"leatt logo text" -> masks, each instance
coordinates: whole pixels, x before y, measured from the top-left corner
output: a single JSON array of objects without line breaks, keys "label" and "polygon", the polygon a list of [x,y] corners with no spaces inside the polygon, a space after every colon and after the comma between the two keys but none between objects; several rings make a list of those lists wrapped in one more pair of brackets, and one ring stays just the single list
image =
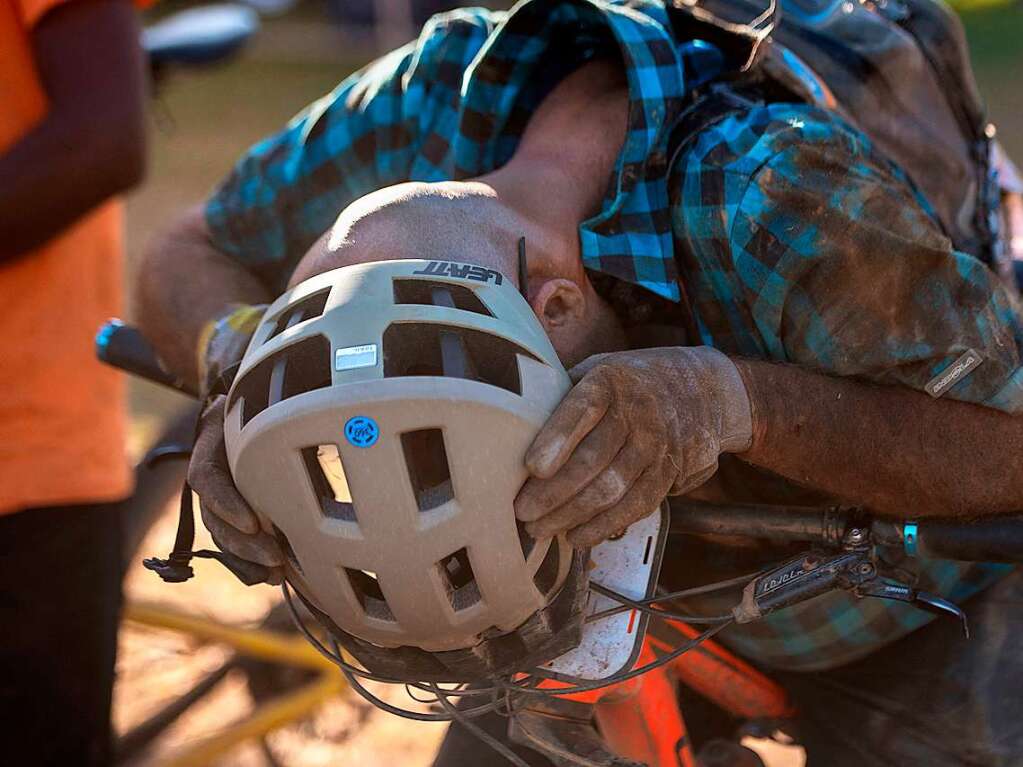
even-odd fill
[{"label": "leatt logo text", "polygon": [[424,269],[412,273],[417,275],[446,276],[483,282],[494,281],[495,285],[502,285],[503,277],[500,272],[482,267],[442,261],[430,261]]}]

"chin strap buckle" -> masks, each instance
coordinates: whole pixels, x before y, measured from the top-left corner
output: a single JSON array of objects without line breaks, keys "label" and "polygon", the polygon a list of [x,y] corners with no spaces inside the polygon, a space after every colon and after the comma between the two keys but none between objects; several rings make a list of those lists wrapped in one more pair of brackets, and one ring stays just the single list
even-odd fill
[{"label": "chin strap buckle", "polygon": [[192,550],[194,539],[194,521],[192,511],[192,492],[187,480],[183,485],[180,497],[178,527],[173,548],[166,559],[151,557],[143,560],[143,567],[156,573],[164,581],[170,583],[181,583],[190,579],[195,575],[190,563],[195,554]]},{"label": "chin strap buckle", "polygon": [[144,559],[143,564],[145,568],[154,572],[164,581],[170,583],[180,583],[191,579],[195,574],[190,562],[193,557],[216,560],[244,584],[249,586],[269,581],[270,571],[267,567],[241,559],[225,552],[205,550],[184,552],[173,551],[166,560],[154,557]]},{"label": "chin strap buckle", "polygon": [[194,577],[194,571],[189,563],[191,555],[183,555],[178,552],[174,552],[166,559],[152,557],[144,559],[142,564],[145,568],[154,572],[164,581],[168,583],[182,583]]}]

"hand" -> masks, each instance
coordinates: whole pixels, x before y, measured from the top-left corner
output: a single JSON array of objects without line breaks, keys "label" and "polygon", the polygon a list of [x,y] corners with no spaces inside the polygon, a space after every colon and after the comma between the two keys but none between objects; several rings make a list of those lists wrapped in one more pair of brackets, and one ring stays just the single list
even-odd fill
[{"label": "hand", "polygon": [[220,549],[241,559],[256,563],[269,569],[267,583],[280,583],[283,576],[284,555],[277,541],[261,529],[259,520],[235,487],[228,465],[223,432],[226,395],[219,395],[213,399],[201,416],[197,437],[187,472],[188,483],[199,496],[202,520]]},{"label": "hand", "polygon": [[198,348],[197,367],[200,392],[204,401],[213,389],[229,386],[239,363],[242,359],[250,341],[267,308],[266,304],[235,304],[230,306],[228,312],[209,321],[200,333]]},{"label": "hand", "polygon": [[[220,549],[239,558],[269,568],[267,582],[278,583],[282,580],[284,559],[280,546],[274,538],[262,531],[257,517],[235,487],[228,465],[223,432],[226,396],[220,394],[211,399],[202,415],[187,474],[189,485],[199,495],[202,520]],[[241,305],[232,308],[227,314],[210,322],[200,337],[199,370],[203,397],[207,398],[212,388],[226,385],[232,377],[265,310],[265,305]]]},{"label": "hand", "polygon": [[515,511],[533,537],[548,537],[567,531],[569,542],[579,548],[589,547],[625,530],[629,525],[655,511],[666,496],[686,494],[714,475],[721,452],[741,452],[749,447],[752,437],[751,400],[736,365],[722,353],[710,347],[670,347],[596,355],[569,371],[576,384],[538,434],[525,456],[530,476],[515,500]]}]

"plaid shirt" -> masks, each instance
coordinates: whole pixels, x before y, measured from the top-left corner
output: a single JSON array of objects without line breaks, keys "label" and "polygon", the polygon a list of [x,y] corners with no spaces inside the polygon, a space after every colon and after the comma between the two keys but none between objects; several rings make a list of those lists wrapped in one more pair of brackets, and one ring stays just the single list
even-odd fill
[{"label": "plaid shirt", "polygon": [[[371,64],[297,116],[283,131],[250,149],[206,205],[213,244],[280,289],[299,259],[349,202],[396,182],[465,179],[491,171],[510,160],[531,112],[561,78],[587,60],[620,54],[630,89],[628,131],[599,214],[578,227],[584,266],[677,302],[684,288],[703,342],[742,356],[798,363],[819,371],[920,388],[970,347],[981,353],[985,362],[947,395],[1015,412],[1023,409],[1022,327],[1014,303],[979,261],[951,249],[925,204],[900,171],[878,155],[862,133],[815,106],[796,104],[755,105],[704,130],[669,169],[668,139],[689,90],[719,75],[723,59],[714,47],[699,41],[676,42],[663,3],[652,0],[525,0],[506,15],[473,8],[432,18],[416,41]],[[833,594],[735,629],[725,639],[738,650],[767,664],[796,669],[829,667],[859,657],[929,621],[933,616],[905,605]],[[1002,566],[928,562],[918,564],[921,586],[960,601],[1007,572]]]}]

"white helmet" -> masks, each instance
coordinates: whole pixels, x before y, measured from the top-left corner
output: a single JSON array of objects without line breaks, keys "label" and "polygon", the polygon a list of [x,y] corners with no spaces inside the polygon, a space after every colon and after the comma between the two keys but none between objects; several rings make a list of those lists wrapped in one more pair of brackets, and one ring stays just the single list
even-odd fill
[{"label": "white helmet", "polygon": [[[533,540],[514,517],[513,500],[527,476],[523,457],[534,436],[572,384],[544,331],[515,286],[493,269],[450,262],[403,260],[352,265],[313,277],[284,294],[269,307],[248,348],[230,392],[226,411],[225,436],[229,463],[237,488],[288,553],[287,579],[325,621],[350,649],[403,648],[441,654],[473,648],[538,620],[548,640],[574,619],[586,591],[583,569],[564,539]],[[536,637],[505,640],[501,656],[519,644],[526,655],[540,646]],[[561,590],[570,604],[555,621],[549,608]]]}]

